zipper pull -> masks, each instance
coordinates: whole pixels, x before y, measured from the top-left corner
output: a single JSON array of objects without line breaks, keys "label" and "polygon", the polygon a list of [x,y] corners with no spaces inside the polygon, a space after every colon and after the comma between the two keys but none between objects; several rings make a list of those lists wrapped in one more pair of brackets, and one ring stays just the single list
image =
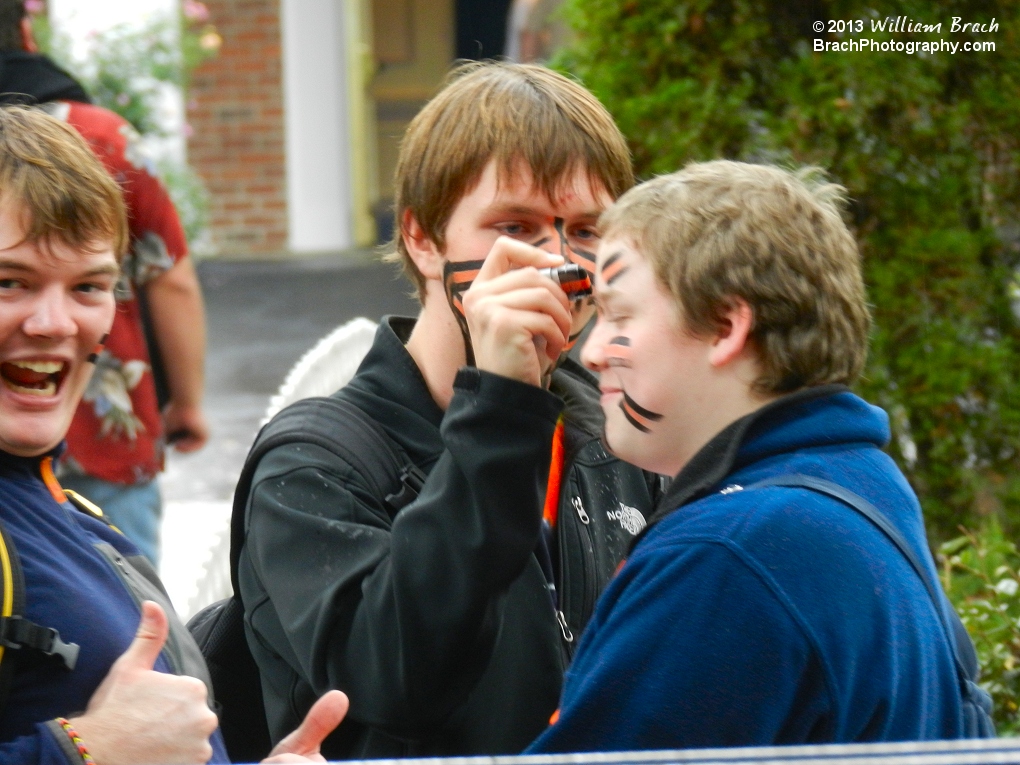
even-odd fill
[{"label": "zipper pull", "polygon": [[574,637],[566,621],[565,616],[561,610],[557,610],[556,615],[557,621],[560,627],[563,638],[568,643],[573,643]]},{"label": "zipper pull", "polygon": [[571,501],[574,508],[579,518],[584,525],[588,525],[590,523],[590,519],[583,506],[580,497],[574,497]]}]

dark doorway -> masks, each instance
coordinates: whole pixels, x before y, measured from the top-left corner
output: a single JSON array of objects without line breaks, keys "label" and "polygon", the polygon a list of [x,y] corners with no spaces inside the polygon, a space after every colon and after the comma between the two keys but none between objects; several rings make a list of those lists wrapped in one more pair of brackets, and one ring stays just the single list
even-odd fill
[{"label": "dark doorway", "polygon": [[456,0],[456,57],[460,59],[471,59],[478,60],[498,57],[504,55],[507,21],[511,0]]}]

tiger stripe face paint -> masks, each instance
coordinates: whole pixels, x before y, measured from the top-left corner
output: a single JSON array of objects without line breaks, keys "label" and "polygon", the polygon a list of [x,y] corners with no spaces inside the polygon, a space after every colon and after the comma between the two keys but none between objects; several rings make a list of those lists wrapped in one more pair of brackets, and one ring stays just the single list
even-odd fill
[{"label": "tiger stripe face paint", "polygon": [[651,433],[653,424],[662,420],[664,415],[653,412],[638,405],[624,390],[622,393],[622,398],[619,404],[621,410],[630,424],[643,433]]},{"label": "tiger stripe face paint", "polygon": [[596,257],[595,253],[571,244],[565,230],[565,222],[563,218],[556,217],[554,221],[554,227],[559,237],[560,243],[560,255],[567,261],[583,268],[590,276],[594,276]]},{"label": "tiger stripe face paint", "polygon": [[448,302],[458,323],[464,340],[467,365],[474,366],[474,355],[463,304],[463,296],[477,277],[485,260],[472,260],[459,262],[445,261],[443,268],[443,280]]},{"label": "tiger stripe face paint", "polygon": [[609,341],[607,345],[606,356],[606,362],[609,367],[631,367],[630,338],[623,336],[616,336]]},{"label": "tiger stripe face paint", "polygon": [[[568,173],[556,183],[557,193],[552,198],[545,193],[525,163],[505,173],[495,160],[490,160],[482,171],[477,183],[456,202],[446,223],[442,243],[423,238],[409,250],[431,260],[424,260],[436,299],[425,301],[423,318],[429,319],[440,311],[446,316],[434,326],[454,326],[447,311],[451,311],[465,346],[465,361],[471,362],[472,352],[463,303],[465,294],[477,277],[483,263],[495,246],[502,236],[563,256],[566,263],[574,263],[586,271],[590,281],[594,268],[594,253],[598,240],[596,225],[599,216],[612,200],[599,183],[594,183],[582,167]],[[572,325],[567,335],[574,336],[588,323],[594,311],[589,295],[571,301]],[[442,336],[434,334],[436,344],[448,345],[452,340],[448,329]],[[430,341],[421,343],[421,347],[432,348]]]},{"label": "tiger stripe face paint", "polygon": [[626,273],[628,269],[621,252],[616,252],[608,257],[605,262],[601,265],[600,271],[601,277],[606,285],[610,285]]},{"label": "tiger stripe face paint", "polygon": [[604,440],[608,449],[620,458],[654,472],[675,475],[690,455],[684,451],[699,423],[714,415],[710,404],[721,380],[710,362],[712,341],[684,331],[674,298],[658,282],[652,268],[630,238],[611,237],[600,244],[594,283],[597,319],[581,353],[581,361],[600,377],[600,403],[605,417]]}]

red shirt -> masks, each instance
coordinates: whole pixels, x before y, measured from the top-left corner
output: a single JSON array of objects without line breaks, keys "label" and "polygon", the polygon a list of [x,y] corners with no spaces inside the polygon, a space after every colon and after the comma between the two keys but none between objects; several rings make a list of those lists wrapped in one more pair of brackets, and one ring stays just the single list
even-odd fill
[{"label": "red shirt", "polygon": [[76,128],[123,189],[127,209],[131,243],[122,263],[123,275],[117,289],[117,310],[113,326],[90,382],[67,435],[67,461],[87,474],[104,480],[129,484],[151,479],[162,469],[164,453],[163,430],[136,291],[187,255],[187,243],[179,218],[166,190],[141,147],[139,134],[123,118],[104,108],[77,102],[59,101],[44,105],[47,111]]}]

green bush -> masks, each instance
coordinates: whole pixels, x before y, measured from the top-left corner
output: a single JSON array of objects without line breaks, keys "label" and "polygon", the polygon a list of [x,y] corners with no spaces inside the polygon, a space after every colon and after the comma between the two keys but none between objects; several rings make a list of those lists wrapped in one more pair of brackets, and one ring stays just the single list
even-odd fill
[{"label": "green bush", "polygon": [[[816,164],[849,189],[852,200],[851,219],[861,247],[875,322],[869,365],[858,391],[891,413],[894,436],[891,450],[921,498],[933,539],[953,537],[960,522],[973,527],[995,515],[1010,534],[1020,531],[1020,335],[1017,318],[1015,271],[1020,260],[1020,39],[1020,4],[1005,0],[885,0],[881,4],[856,0],[790,3],[786,0],[567,0],[564,12],[575,37],[556,65],[578,76],[610,109],[630,142],[640,176],[673,171],[691,161],[722,157],[793,165]],[[898,42],[989,40],[997,43],[995,53],[815,52],[814,38],[829,42],[869,39]],[[941,33],[871,32],[871,21],[897,16],[942,25]],[[811,25],[831,19],[861,20],[862,34],[815,34]],[[949,33],[953,16],[975,22],[997,21],[998,31],[976,35]]]},{"label": "green bush", "polygon": [[979,532],[965,534],[940,546],[939,553],[944,587],[974,641],[982,671],[981,685],[993,696],[995,720],[999,735],[1020,735],[1020,723],[1017,713],[1020,708],[1020,555],[1015,544],[1006,539],[999,524],[993,519]]}]

